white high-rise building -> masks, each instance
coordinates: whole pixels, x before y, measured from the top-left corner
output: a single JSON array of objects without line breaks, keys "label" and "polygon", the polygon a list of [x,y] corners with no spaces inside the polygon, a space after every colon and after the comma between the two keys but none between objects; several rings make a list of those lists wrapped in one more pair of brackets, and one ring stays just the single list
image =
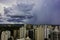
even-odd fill
[{"label": "white high-rise building", "polygon": [[20,33],[20,38],[25,38],[26,34],[26,27],[22,27],[19,29]]},{"label": "white high-rise building", "polygon": [[41,26],[39,26],[39,27],[35,29],[35,40],[44,40],[44,28]]},{"label": "white high-rise building", "polygon": [[11,33],[9,32],[11,31],[2,31],[1,38],[1,40],[8,40],[8,38],[10,38]]}]

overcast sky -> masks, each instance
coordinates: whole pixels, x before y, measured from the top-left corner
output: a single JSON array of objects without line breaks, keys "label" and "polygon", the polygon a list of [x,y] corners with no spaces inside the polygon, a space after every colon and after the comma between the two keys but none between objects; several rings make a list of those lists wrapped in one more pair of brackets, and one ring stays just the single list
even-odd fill
[{"label": "overcast sky", "polygon": [[[16,3],[20,4],[18,3],[31,4],[31,3],[35,5],[34,6],[32,10],[29,12],[32,13],[34,17],[32,17],[34,18],[30,20],[29,19],[27,23],[31,23],[35,24],[33,23],[38,24],[60,24],[60,0],[27,0],[29,1],[25,0],[0,0],[0,13],[4,13],[3,12],[4,7],[3,9],[4,5],[6,7],[10,7],[11,5],[15,5]],[[17,10],[16,9],[16,11],[17,11]]]}]

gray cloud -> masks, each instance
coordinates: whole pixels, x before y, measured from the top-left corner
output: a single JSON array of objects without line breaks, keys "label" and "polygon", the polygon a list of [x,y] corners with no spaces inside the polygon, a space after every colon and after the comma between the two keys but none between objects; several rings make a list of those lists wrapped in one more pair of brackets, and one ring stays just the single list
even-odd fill
[{"label": "gray cloud", "polygon": [[[29,18],[32,18],[33,16],[30,11],[32,11],[32,8],[33,8],[33,4],[32,5],[31,4],[18,4],[12,7],[4,8],[4,13],[7,17],[11,17],[7,19],[8,20],[13,22],[14,21],[14,22],[18,22],[18,20],[22,20],[19,22],[24,21],[25,22],[26,19],[26,22],[28,21]],[[10,19],[12,19],[10,20]],[[14,20],[15,20],[15,21]]]}]

